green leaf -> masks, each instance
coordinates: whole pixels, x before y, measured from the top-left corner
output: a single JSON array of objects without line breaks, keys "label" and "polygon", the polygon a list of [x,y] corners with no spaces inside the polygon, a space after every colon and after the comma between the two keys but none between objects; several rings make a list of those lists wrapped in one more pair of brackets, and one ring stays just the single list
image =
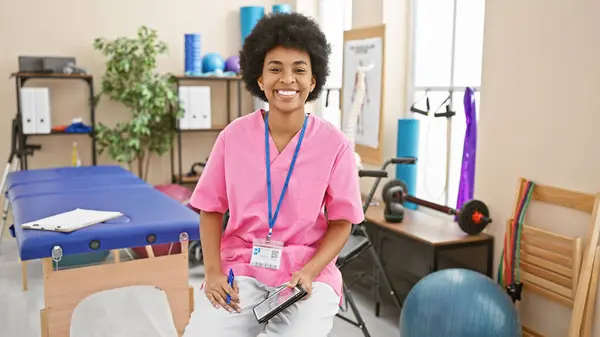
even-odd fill
[{"label": "green leaf", "polygon": [[136,37],[95,38],[93,42],[94,49],[106,57],[104,74],[102,78],[100,93],[92,100],[92,104],[97,104],[104,98],[121,104],[128,109],[129,115],[125,123],[117,123],[111,127],[98,123],[96,134],[99,153],[107,153],[113,159],[121,163],[131,164],[146,154],[156,153],[161,156],[170,150],[175,134],[175,121],[184,115],[177,92],[175,77],[171,74],[162,74],[157,71],[158,58],[168,52],[168,47],[165,42],[159,40],[157,31],[146,26],[139,26]]}]

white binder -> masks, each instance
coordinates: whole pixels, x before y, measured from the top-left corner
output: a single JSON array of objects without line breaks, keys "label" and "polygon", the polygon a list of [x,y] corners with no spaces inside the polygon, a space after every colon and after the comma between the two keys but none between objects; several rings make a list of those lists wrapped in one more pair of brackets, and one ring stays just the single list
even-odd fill
[{"label": "white binder", "polygon": [[47,134],[51,133],[52,126],[51,125],[51,118],[50,95],[49,88],[44,88],[40,87],[35,89],[35,103],[36,125],[36,134]]},{"label": "white binder", "polygon": [[188,115],[190,114],[189,89],[190,87],[186,86],[180,86],[178,90],[179,99],[182,107],[184,111],[183,117],[179,119],[179,129],[185,130],[190,128]]},{"label": "white binder", "polygon": [[210,87],[206,86],[190,86],[189,90],[190,114],[187,116],[190,129],[208,129],[212,127],[211,118],[211,100],[210,93],[211,95]]},{"label": "white binder", "polygon": [[36,134],[36,120],[35,105],[36,93],[35,88],[24,87],[20,91],[20,108],[22,119],[22,132],[25,134]]},{"label": "white binder", "polygon": [[50,96],[49,88],[43,87],[26,87],[21,89],[20,97],[23,131],[24,134],[47,134],[51,133],[51,119]]}]

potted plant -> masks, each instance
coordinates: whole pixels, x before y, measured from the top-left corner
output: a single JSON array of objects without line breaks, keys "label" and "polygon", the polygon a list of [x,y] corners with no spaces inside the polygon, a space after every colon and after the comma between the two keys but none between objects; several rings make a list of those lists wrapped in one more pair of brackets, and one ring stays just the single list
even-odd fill
[{"label": "potted plant", "polygon": [[176,132],[176,121],[183,116],[183,109],[180,104],[174,76],[170,74],[161,74],[157,72],[157,58],[168,51],[167,45],[158,39],[157,31],[141,25],[135,38],[119,37],[113,40],[98,37],[94,41],[94,48],[108,58],[106,62],[106,70],[102,78],[100,93],[95,97],[94,104],[98,104],[102,96],[122,104],[130,111],[131,117],[127,122],[119,123],[111,127],[98,123],[96,130],[96,136],[99,154],[107,152],[111,158],[120,163],[126,163],[132,172],[136,164],[136,174],[146,181],[148,177],[149,164],[153,154],[162,155],[170,149]]}]

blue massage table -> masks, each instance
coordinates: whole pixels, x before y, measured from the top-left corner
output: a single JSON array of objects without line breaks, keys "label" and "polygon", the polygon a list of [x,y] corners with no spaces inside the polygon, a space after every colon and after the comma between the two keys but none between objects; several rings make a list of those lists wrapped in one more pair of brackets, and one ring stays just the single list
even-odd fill
[{"label": "blue massage table", "polygon": [[[65,167],[56,168],[38,169],[18,172],[18,174],[8,174],[4,188],[5,198],[2,217],[0,225],[0,240],[4,229],[9,209],[11,197],[19,196],[29,193],[54,193],[58,190],[77,189],[89,189],[94,185],[109,184],[122,186],[131,183],[146,184],[135,175],[119,166],[109,165],[105,166]],[[14,237],[13,227],[11,231]]]},{"label": "blue massage table", "polygon": [[150,185],[133,175],[116,175],[112,176],[93,176],[84,179],[79,178],[64,180],[46,180],[33,183],[19,184],[13,186],[7,190],[7,195],[8,199],[12,204],[16,199],[34,195],[38,196],[43,195],[55,194],[58,192],[68,193],[72,191],[89,191],[119,188],[126,186],[140,186],[152,188]]},{"label": "blue massage table", "polygon": [[122,176],[136,177],[135,175],[119,166],[113,165],[107,165],[104,166],[63,167],[42,169],[38,169],[16,172],[8,175],[6,183],[6,191],[10,190],[12,187],[24,184],[31,184],[41,182],[80,179],[86,179],[91,177]]},{"label": "blue massage table", "polygon": [[[14,222],[14,232],[23,266],[27,260],[42,259],[45,294],[45,309],[41,309],[42,337],[68,337],[71,314],[79,302],[91,294],[105,290],[134,285],[151,285],[164,290],[167,294],[177,329],[182,335],[193,307],[192,292],[188,284],[188,240],[199,240],[199,216],[195,212],[118,166],[95,166],[90,167],[35,170],[10,173],[7,179],[7,195],[12,211]],[[91,209],[122,212],[124,216],[69,233],[22,229],[21,224],[75,209],[76,208]],[[80,254],[113,251],[114,261],[107,263],[88,265],[82,267],[61,269],[61,260],[65,257]],[[182,245],[181,254],[177,254],[155,257],[149,245],[178,242]],[[120,261],[119,249],[144,246],[150,258],[127,261]]]}]

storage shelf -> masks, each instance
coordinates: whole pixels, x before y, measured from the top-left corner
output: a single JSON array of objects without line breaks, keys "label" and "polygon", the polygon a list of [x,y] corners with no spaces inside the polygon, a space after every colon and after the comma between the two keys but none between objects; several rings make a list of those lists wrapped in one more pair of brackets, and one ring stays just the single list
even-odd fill
[{"label": "storage shelf", "polygon": [[223,130],[226,126],[224,125],[218,125],[210,128],[202,129],[177,129],[181,132],[187,133],[188,132],[219,132]]},{"label": "storage shelf", "polygon": [[192,76],[182,75],[178,75],[174,77],[179,81],[239,81],[241,80],[241,76]]},{"label": "storage shelf", "polygon": [[189,175],[184,174],[181,176],[180,176],[177,174],[176,173],[173,177],[173,179],[181,184],[196,184],[198,181],[200,177],[200,174],[192,176],[187,176]]},{"label": "storage shelf", "polygon": [[[179,87],[181,82],[200,82],[204,81],[223,82],[226,87],[226,97],[227,125],[214,125],[210,128],[204,129],[180,129],[178,124],[176,128],[177,142],[171,149],[171,171],[172,183],[179,184],[192,184],[197,183],[200,175],[192,176],[187,176],[188,173],[183,171],[182,166],[182,135],[185,134],[200,132],[207,133],[216,133],[221,131],[234,119],[242,116],[241,105],[241,99],[242,87],[241,76],[198,76],[176,75],[177,92],[179,92]],[[237,99],[238,105],[237,117],[232,117],[231,99],[231,85],[233,82],[237,88]],[[175,169],[175,145],[177,149],[178,156],[177,161],[178,167]]]},{"label": "storage shelf", "polygon": [[[32,154],[26,150],[33,145],[27,144],[28,137],[59,135],[87,135],[92,138],[91,145],[91,151],[92,165],[97,165],[96,141],[95,124],[95,104],[89,104],[89,108],[91,131],[87,132],[68,132],[53,130],[49,133],[41,133],[27,134],[23,133],[23,128],[21,100],[21,90],[27,81],[31,79],[60,80],[81,80],[85,81],[88,87],[89,102],[93,102],[94,98],[94,90],[93,75],[89,74],[77,74],[34,72],[13,72],[9,77],[15,79],[16,93],[17,114],[13,121],[13,143],[10,154],[19,157],[21,170],[28,170],[28,156]],[[41,149],[41,146],[36,145],[37,149]]]},{"label": "storage shelf", "polygon": [[29,78],[40,78],[57,79],[82,79],[89,80],[94,77],[90,74],[74,74],[52,73],[38,73],[20,72],[16,72],[11,74],[10,78],[17,77],[22,79]]},{"label": "storage shelf", "polygon": [[52,130],[51,133],[42,133],[26,134],[23,135],[27,136],[43,136],[62,135],[90,135],[94,132],[93,131],[87,132],[68,132]]}]

